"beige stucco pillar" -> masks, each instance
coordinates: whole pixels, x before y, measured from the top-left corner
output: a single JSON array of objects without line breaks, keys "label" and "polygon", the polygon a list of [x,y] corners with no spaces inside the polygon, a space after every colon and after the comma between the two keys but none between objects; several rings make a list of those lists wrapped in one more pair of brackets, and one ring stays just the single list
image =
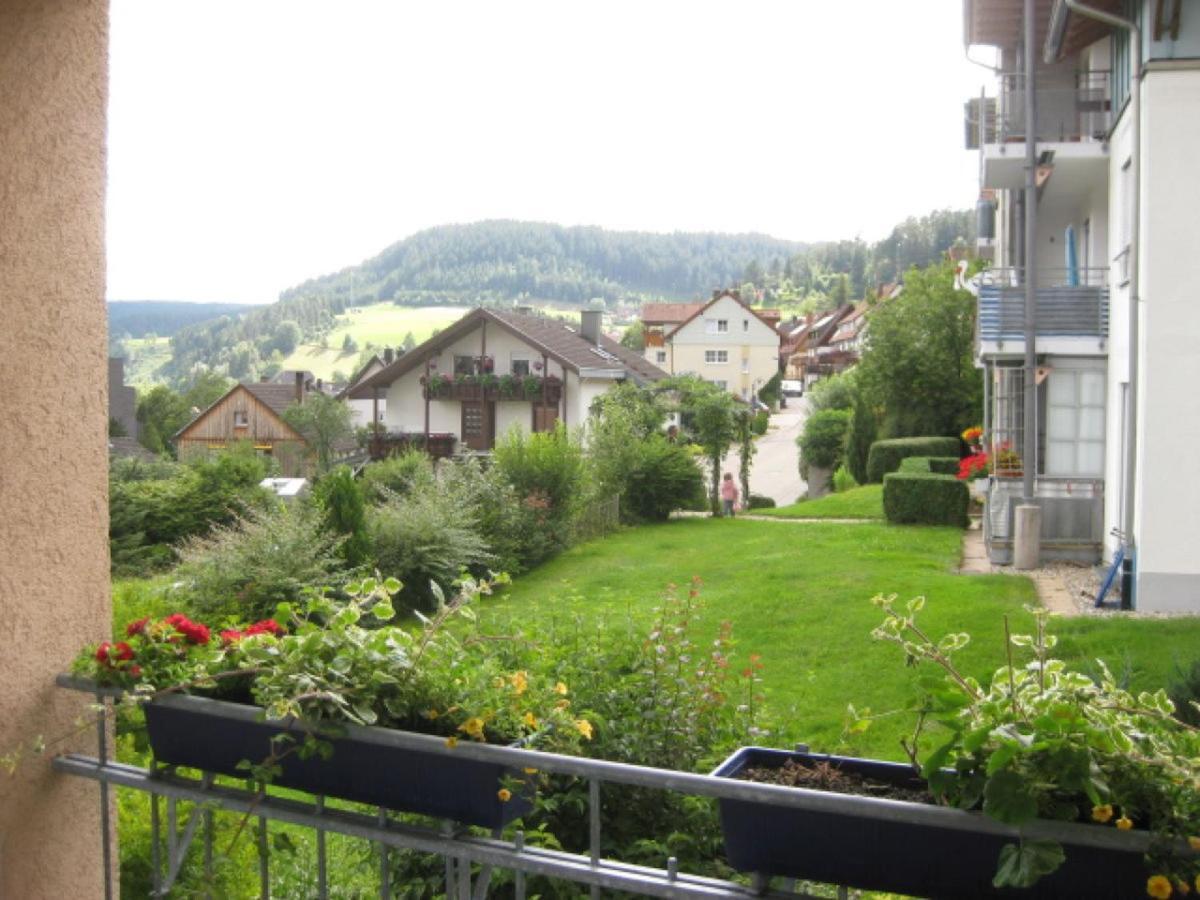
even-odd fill
[{"label": "beige stucco pillar", "polygon": [[[104,219],[108,0],[0,0],[0,685],[0,755],[40,734],[49,738],[69,733],[87,699],[55,689],[52,681],[84,643],[106,636],[110,614],[107,544],[107,417]],[[29,758],[11,778],[0,770],[0,898],[93,898],[103,896],[98,786],[52,773],[48,755]],[[74,746],[95,748],[94,733]]]}]

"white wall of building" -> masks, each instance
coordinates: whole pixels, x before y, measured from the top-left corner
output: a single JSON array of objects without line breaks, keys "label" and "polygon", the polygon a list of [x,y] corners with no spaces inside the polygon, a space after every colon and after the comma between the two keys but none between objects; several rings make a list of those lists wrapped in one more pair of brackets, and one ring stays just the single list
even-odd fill
[{"label": "white wall of building", "polygon": [[1196,246],[1196,223],[1200,210],[1200,68],[1147,71],[1143,84],[1142,247],[1138,403],[1139,445],[1136,485],[1138,553],[1137,607],[1143,610],[1200,609],[1200,556],[1196,544],[1196,524],[1200,501],[1200,474],[1185,461],[1200,437],[1200,254]]}]

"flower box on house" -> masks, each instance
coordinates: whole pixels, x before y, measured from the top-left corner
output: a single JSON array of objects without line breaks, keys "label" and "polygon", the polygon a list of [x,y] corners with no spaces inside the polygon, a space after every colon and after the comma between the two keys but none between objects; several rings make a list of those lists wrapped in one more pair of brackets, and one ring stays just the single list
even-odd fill
[{"label": "flower box on house", "polygon": [[530,811],[530,796],[515,790],[506,802],[500,792],[514,772],[500,764],[467,758],[446,746],[446,739],[377,727],[340,726],[335,737],[320,737],[333,748],[328,760],[316,753],[304,758],[298,749],[311,730],[298,721],[265,721],[261,708],[190,695],[169,694],[144,704],[149,742],[157,762],[231,776],[249,777],[244,763],[261,764],[272,755],[273,739],[285,734],[295,739],[274,745],[279,767],[271,785],[494,829]]},{"label": "flower box on house", "polygon": [[[801,878],[864,889],[928,897],[949,897],[1124,898],[1144,896],[1148,874],[1142,858],[1150,836],[1140,831],[1123,832],[1088,824],[1039,820],[1024,830],[1032,836],[1055,839],[1066,850],[1063,865],[1024,890],[992,886],[1002,848],[1014,841],[1014,831],[977,812],[894,799],[791,788],[821,795],[820,810],[767,805],[745,800],[720,800],[720,817],[728,862],[736,870],[770,876]],[[911,766],[890,762],[746,747],[727,758],[712,774],[736,779],[748,768],[777,768],[792,760],[810,767],[820,762],[900,788],[921,790],[925,785]]]}]

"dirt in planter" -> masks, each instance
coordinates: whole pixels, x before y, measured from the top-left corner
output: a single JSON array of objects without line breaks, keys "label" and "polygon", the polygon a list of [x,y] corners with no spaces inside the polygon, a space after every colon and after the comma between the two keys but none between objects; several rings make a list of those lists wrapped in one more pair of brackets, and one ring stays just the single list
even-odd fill
[{"label": "dirt in planter", "polygon": [[778,767],[757,766],[745,769],[736,776],[739,780],[828,791],[846,794],[930,804],[938,802],[926,788],[899,785],[863,776],[843,769],[824,761],[808,766],[796,760],[788,760]]}]

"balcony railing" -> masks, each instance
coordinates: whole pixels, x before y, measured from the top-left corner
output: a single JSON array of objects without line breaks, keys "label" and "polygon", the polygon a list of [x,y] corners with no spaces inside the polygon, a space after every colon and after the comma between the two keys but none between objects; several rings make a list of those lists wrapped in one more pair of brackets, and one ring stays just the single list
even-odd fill
[{"label": "balcony railing", "polygon": [[[1036,332],[1038,337],[1106,337],[1108,333],[1109,301],[1106,269],[1078,269],[1070,272],[1064,269],[1038,271]],[[1024,338],[1025,287],[1021,271],[1017,269],[989,269],[979,277],[978,328],[979,339],[985,341],[1020,340]]]},{"label": "balcony railing", "polygon": [[[1069,142],[1105,140],[1112,123],[1112,109],[1108,71],[1090,71],[1076,74],[1074,86],[1040,86],[1036,88],[1036,140],[1046,142]],[[971,98],[965,105],[967,149],[977,149],[980,144],[1022,142],[1026,139],[1024,76],[1018,72],[1000,75],[1000,93],[998,98]]]},{"label": "balcony railing", "polygon": [[[1099,562],[1103,535],[1104,480],[1099,478],[1052,476],[1037,475],[1034,484],[1034,499],[1042,511],[1040,536],[1043,558],[1093,564]],[[1014,512],[1022,497],[1022,479],[1016,474],[990,478],[983,524],[985,542],[991,562],[1008,565],[1012,561],[1015,526]]]},{"label": "balcony railing", "polygon": [[464,400],[535,401],[553,405],[561,402],[563,383],[557,376],[479,375],[448,377],[433,375],[426,381],[424,389],[426,398],[433,400]]},{"label": "balcony railing", "polygon": [[393,454],[413,450],[424,450],[434,459],[448,458],[454,454],[456,439],[453,433],[431,433],[427,436],[422,432],[394,432],[380,431],[372,434],[368,444],[369,455],[372,460],[382,460]]}]

